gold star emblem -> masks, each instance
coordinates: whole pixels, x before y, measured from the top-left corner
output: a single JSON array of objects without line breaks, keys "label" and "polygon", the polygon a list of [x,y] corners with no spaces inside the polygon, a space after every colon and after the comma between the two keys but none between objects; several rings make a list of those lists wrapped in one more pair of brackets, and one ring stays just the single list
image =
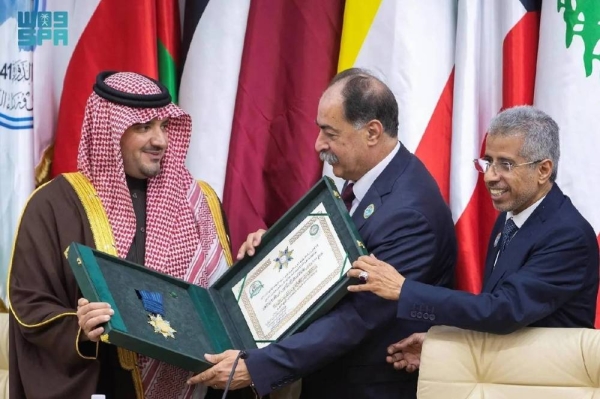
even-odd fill
[{"label": "gold star emblem", "polygon": [[170,325],[169,321],[163,319],[161,315],[150,315],[150,321],[147,322],[154,327],[154,332],[162,334],[165,338],[169,337],[174,338],[174,334],[172,334],[176,332]]}]

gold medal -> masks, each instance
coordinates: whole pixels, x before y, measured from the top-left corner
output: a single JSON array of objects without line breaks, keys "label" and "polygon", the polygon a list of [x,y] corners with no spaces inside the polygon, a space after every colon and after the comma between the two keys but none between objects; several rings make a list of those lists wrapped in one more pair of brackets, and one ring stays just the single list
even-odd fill
[{"label": "gold medal", "polygon": [[164,320],[160,314],[156,315],[150,314],[150,321],[147,322],[154,327],[154,332],[162,334],[165,338],[170,337],[175,339],[174,334],[176,331],[170,325],[170,321]]}]

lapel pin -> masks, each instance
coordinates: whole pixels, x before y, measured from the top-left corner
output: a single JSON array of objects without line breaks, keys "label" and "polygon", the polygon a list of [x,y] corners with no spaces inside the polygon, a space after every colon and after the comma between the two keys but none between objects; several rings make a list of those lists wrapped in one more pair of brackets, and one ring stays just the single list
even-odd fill
[{"label": "lapel pin", "polygon": [[370,217],[374,212],[374,204],[371,204],[364,210],[363,217],[366,219]]}]

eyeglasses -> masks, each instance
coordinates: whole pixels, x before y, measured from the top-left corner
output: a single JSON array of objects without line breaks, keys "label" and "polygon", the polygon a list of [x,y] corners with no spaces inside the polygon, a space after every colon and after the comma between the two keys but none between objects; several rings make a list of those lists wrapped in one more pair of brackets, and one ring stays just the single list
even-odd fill
[{"label": "eyeglasses", "polygon": [[491,165],[496,173],[502,174],[506,174],[512,172],[512,169],[518,167],[522,166],[535,164],[543,161],[544,160],[539,160],[518,164],[514,164],[508,161],[504,161],[498,162],[493,163],[485,159],[480,158],[473,160],[475,168],[478,172],[482,173],[486,173]]}]

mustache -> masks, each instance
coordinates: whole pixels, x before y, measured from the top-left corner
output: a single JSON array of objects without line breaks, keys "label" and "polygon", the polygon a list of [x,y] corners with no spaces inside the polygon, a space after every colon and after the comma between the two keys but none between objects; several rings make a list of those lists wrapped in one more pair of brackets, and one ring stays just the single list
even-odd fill
[{"label": "mustache", "polygon": [[506,186],[495,183],[491,184],[486,184],[487,188],[490,189],[507,189],[507,187]]},{"label": "mustache", "polygon": [[336,164],[340,161],[339,160],[336,155],[330,152],[324,151],[319,152],[319,157],[321,161],[326,162],[331,165]]}]

